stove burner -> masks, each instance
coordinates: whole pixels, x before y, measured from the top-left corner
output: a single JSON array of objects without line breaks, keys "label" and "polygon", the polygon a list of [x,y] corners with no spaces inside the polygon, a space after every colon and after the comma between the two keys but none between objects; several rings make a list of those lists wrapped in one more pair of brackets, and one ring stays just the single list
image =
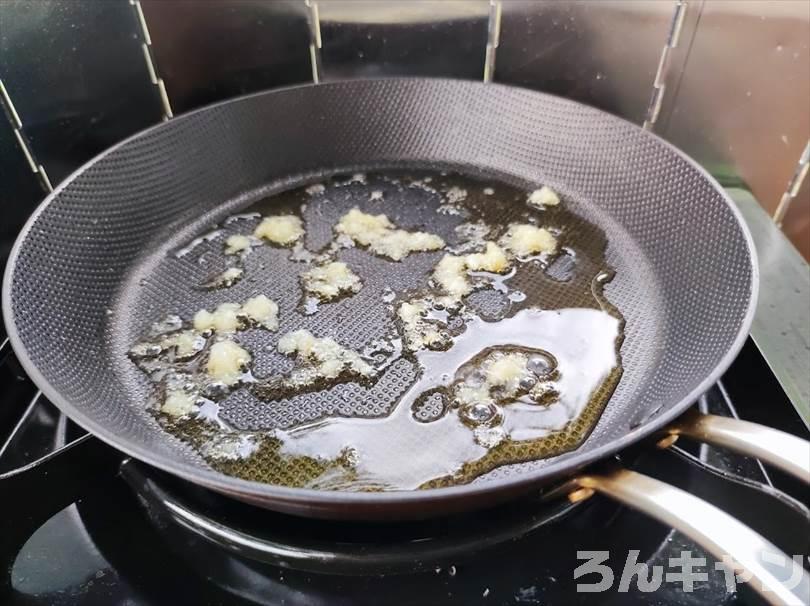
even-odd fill
[{"label": "stove burner", "polygon": [[577,506],[564,500],[544,501],[538,495],[484,510],[435,519],[383,523],[341,522],[300,518],[254,507],[197,487],[129,460],[122,466],[122,475],[138,495],[153,523],[163,529],[182,530],[238,556],[287,569],[336,575],[357,575],[410,573],[434,569],[446,562],[461,560],[498,545],[529,534],[568,515]]}]

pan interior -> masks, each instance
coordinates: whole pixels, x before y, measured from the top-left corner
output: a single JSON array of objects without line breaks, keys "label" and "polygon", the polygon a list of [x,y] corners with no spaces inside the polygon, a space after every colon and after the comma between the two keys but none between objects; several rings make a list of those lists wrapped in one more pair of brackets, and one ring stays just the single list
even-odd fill
[{"label": "pan interior", "polygon": [[[187,238],[169,237],[152,271],[139,277],[115,314],[129,319],[122,327],[130,344],[141,340],[130,352],[131,364],[119,364],[120,371],[164,429],[188,445],[214,469],[240,478],[290,486],[348,490],[403,490],[465,483],[505,465],[534,462],[573,450],[583,442],[597,422],[621,375],[620,349],[624,318],[604,296],[603,287],[614,275],[605,255],[609,244],[603,230],[568,208],[571,201],[541,207],[527,202],[531,188],[445,171],[397,171],[336,174],[253,200]],[[431,275],[446,252],[459,259],[485,250],[487,242],[504,242],[512,225],[540,227],[555,235],[557,252],[511,257],[506,269],[467,273],[473,292],[452,302]],[[295,387],[285,386],[283,378],[293,376],[293,360],[279,351],[281,336],[302,329],[359,353],[374,371],[373,377],[343,376]],[[354,208],[373,217],[383,214],[399,229],[439,236],[446,244],[437,250],[416,251],[397,261],[336,234],[335,225]],[[270,330],[254,323],[226,336],[189,331],[194,312],[248,299],[263,294],[279,304],[279,326]],[[538,374],[526,372],[527,387],[503,406],[481,402],[459,404],[455,390],[482,383],[481,365],[495,360],[544,362]],[[234,341],[251,354],[249,370],[231,390],[218,383],[198,388],[213,341]],[[353,288],[325,302],[304,291],[302,275],[334,261],[344,263],[359,279]],[[241,252],[225,252],[232,236],[251,236],[264,217],[301,218],[304,235],[287,245],[255,239]],[[158,356],[139,354],[179,334],[193,334],[199,343],[193,355],[178,358],[171,347]],[[437,301],[422,317],[415,338],[398,314],[404,307],[428,301]],[[169,395],[196,398],[197,407],[180,415],[164,413]],[[243,272],[232,285],[216,280],[231,267]],[[445,341],[426,346],[413,339],[438,332]],[[559,355],[581,346],[569,362]]]}]

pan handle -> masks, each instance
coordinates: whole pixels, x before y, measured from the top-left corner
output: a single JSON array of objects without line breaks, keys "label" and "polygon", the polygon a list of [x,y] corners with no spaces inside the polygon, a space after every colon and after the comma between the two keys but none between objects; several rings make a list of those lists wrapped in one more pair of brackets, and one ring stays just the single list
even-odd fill
[{"label": "pan handle", "polygon": [[673,422],[667,429],[669,437],[658,443],[663,446],[670,446],[679,436],[683,436],[732,450],[745,455],[755,457],[774,466],[810,485],[810,442],[779,430],[746,421],[720,416],[700,413],[697,409],[692,409]]},{"label": "pan handle", "polygon": [[724,560],[736,574],[750,578],[749,585],[771,605],[805,605],[810,603],[810,576],[800,563],[795,561],[766,539],[717,507],[669,484],[636,472],[620,468],[609,472],[577,477],[566,484],[569,500],[576,501],[588,498],[595,492],[601,493],[677,529],[694,540],[719,560]]}]

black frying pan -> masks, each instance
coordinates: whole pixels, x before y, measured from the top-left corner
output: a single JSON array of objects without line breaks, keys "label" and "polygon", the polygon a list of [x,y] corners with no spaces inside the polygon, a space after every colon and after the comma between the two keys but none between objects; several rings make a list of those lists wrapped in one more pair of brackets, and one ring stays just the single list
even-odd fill
[{"label": "black frying pan", "polygon": [[[265,507],[311,516],[366,518],[416,517],[481,506],[562,478],[661,429],[685,411],[727,368],[746,338],[755,307],[757,274],[752,241],[736,209],[714,180],[694,162],[657,137],[615,117],[563,99],[509,87],[457,81],[407,79],[351,82],[291,88],[232,100],[181,116],[130,138],[79,169],[51,194],[28,221],[13,250],[4,279],[3,312],[14,349],[28,373],[49,399],[81,426],[128,454],[201,485]],[[127,365],[126,350],[166,306],[166,293],[188,293],[172,303],[187,311],[211,305],[211,298],[190,288],[193,270],[167,262],[171,252],[210,225],[270,191],[289,187],[323,173],[390,166],[451,169],[523,184],[547,184],[559,191],[569,209],[603,230],[607,237],[607,261],[617,272],[605,295],[625,315],[624,374],[598,425],[581,448],[553,459],[498,470],[471,484],[419,491],[360,493],[289,488],[231,477],[211,469],[185,445],[169,437],[145,409],[145,386]],[[576,495],[610,488],[592,479]]]}]

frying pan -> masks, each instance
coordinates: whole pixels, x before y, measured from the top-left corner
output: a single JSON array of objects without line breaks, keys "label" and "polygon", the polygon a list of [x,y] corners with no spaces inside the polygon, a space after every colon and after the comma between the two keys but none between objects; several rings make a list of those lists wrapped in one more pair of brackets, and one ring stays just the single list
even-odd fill
[{"label": "frying pan", "polygon": [[[399,79],[303,86],[252,95],[201,109],[139,133],[92,160],[59,185],[30,218],[13,248],[3,282],[3,311],[12,345],[23,366],[47,397],[74,421],[123,452],[193,482],[260,506],[307,516],[372,519],[428,516],[487,505],[567,477],[563,490],[578,500],[599,490],[699,536],[716,554],[737,548],[740,567],[752,571],[777,601],[790,595],[756,557],[759,549],[777,549],[712,507],[655,480],[624,470],[569,479],[576,471],[670,425],[726,370],[745,340],[754,312],[758,278],[752,241],[735,207],[706,172],[668,143],[618,118],[570,101],[520,89],[462,81]],[[291,488],[230,477],[211,469],[184,444],[168,436],[146,410],[144,387],[127,367],[126,351],[155,317],[166,292],[176,293],[181,309],[211,305],[189,286],[191,269],[165,261],[180,244],[259,197],[328,173],[386,167],[450,169],[525,184],[546,184],[559,191],[569,208],[606,232],[607,259],[617,274],[604,293],[625,316],[624,376],[589,439],[575,451],[542,461],[500,468],[467,485],[416,491],[358,493]],[[740,425],[718,431],[712,418],[687,418],[669,427],[670,441],[681,433],[751,451],[805,478],[806,442],[777,435],[781,453],[767,451],[775,430]],[[359,339],[371,333],[361,321],[352,326]],[[687,522],[677,519],[689,509],[701,513]],[[667,511],[661,500],[676,503]]]}]

